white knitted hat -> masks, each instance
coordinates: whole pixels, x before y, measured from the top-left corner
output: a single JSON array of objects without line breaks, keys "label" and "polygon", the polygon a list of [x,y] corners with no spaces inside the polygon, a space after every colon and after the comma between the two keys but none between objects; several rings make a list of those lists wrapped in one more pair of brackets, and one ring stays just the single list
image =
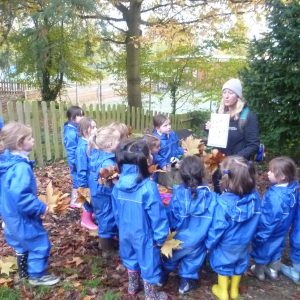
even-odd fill
[{"label": "white knitted hat", "polygon": [[224,89],[228,89],[232,91],[240,98],[242,98],[242,88],[241,81],[239,79],[233,78],[225,82],[225,83],[222,88],[222,92]]}]

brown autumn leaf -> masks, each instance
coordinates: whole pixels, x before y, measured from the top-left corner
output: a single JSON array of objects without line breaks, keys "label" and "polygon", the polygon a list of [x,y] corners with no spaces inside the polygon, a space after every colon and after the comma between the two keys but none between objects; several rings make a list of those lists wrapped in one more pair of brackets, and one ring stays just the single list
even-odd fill
[{"label": "brown autumn leaf", "polygon": [[1,257],[0,262],[0,274],[4,274],[9,275],[10,272],[13,272],[17,270],[17,261],[16,257],[12,256],[7,256],[9,257]]},{"label": "brown autumn leaf", "polygon": [[50,181],[47,186],[46,189],[46,195],[39,195],[40,200],[42,200],[47,206],[50,213],[55,213],[60,214],[65,213],[67,208],[68,208],[70,200],[69,198],[69,194],[67,193],[64,194],[56,188],[53,188],[52,181]]},{"label": "brown autumn leaf", "polygon": [[113,165],[106,168],[101,168],[99,172],[99,178],[98,182],[101,184],[109,185],[113,180],[118,178],[119,174],[118,171],[118,167],[115,165]]},{"label": "brown autumn leaf", "polygon": [[89,203],[91,203],[91,200],[90,189],[88,188],[79,187],[77,190],[77,194],[78,194],[77,198],[77,202],[78,202],[83,204],[86,200]]},{"label": "brown autumn leaf", "polygon": [[211,174],[213,174],[217,169],[220,163],[224,160],[225,156],[223,153],[222,153],[217,149],[213,149],[212,151],[204,156],[203,157],[205,167],[207,171]]}]

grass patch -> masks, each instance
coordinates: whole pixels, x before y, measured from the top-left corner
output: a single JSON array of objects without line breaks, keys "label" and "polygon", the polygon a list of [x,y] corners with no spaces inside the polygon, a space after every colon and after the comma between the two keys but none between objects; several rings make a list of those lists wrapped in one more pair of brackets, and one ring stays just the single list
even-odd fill
[{"label": "grass patch", "polygon": [[100,279],[97,278],[93,279],[87,280],[82,283],[83,287],[81,294],[83,297],[87,295],[87,291],[90,289],[95,289],[100,287],[101,286],[101,282]]},{"label": "grass patch", "polygon": [[17,290],[2,286],[0,286],[0,299],[11,300],[18,300],[20,299],[20,295],[18,291]]},{"label": "grass patch", "polygon": [[78,273],[78,270],[74,268],[65,268],[61,269],[61,272],[69,276],[73,275]]},{"label": "grass patch", "polygon": [[119,295],[111,292],[106,292],[103,296],[103,300],[117,300],[121,297]]},{"label": "grass patch", "polygon": [[67,281],[62,281],[61,286],[64,290],[65,291],[70,291],[74,289],[74,286],[71,282]]}]

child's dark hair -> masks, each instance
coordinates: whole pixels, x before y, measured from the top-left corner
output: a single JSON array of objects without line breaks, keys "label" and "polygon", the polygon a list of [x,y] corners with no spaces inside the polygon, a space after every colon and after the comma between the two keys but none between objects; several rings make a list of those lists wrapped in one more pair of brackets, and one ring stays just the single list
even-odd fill
[{"label": "child's dark hair", "polygon": [[69,107],[66,114],[67,118],[69,121],[73,121],[75,120],[77,116],[84,116],[84,111],[78,106],[72,106],[70,107]]},{"label": "child's dark hair", "polygon": [[156,128],[162,126],[162,125],[165,121],[169,119],[166,115],[160,114],[156,115],[153,118],[153,127]]},{"label": "child's dark hair", "polygon": [[140,139],[128,140],[122,142],[117,149],[116,153],[116,157],[119,170],[123,170],[122,169],[123,164],[133,164],[139,166],[139,175],[137,181],[139,183],[144,179],[150,176],[148,169],[148,160],[150,156],[150,151],[148,146],[145,140],[138,138]]},{"label": "child's dark hair", "polygon": [[183,160],[180,167],[179,172],[182,180],[185,186],[190,188],[195,189],[200,185],[202,185],[205,172],[204,165],[202,159],[196,156],[188,156],[183,159]]},{"label": "child's dark hair", "polygon": [[157,136],[150,134],[145,134],[144,136],[144,140],[145,140],[150,150],[150,152],[151,152],[153,148],[159,146],[160,144],[160,140]]},{"label": "child's dark hair", "polygon": [[296,179],[297,173],[297,168],[295,162],[290,158],[286,156],[282,156],[272,159],[269,163],[269,170],[274,173],[276,179],[278,179],[282,178],[281,182],[278,183],[281,183],[287,182],[289,183]]},{"label": "child's dark hair", "polygon": [[255,170],[254,165],[252,161],[248,161],[244,158],[240,156],[228,156],[222,161],[221,166],[221,171],[223,176],[221,182],[221,187],[223,190],[231,192],[240,196],[243,196],[252,192],[255,187],[256,182],[255,181]]}]

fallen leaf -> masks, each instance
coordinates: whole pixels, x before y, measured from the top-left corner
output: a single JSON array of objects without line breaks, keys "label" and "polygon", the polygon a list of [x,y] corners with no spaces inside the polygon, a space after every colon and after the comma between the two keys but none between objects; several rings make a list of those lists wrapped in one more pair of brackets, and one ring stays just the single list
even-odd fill
[{"label": "fallen leaf", "polygon": [[202,140],[200,139],[194,138],[191,134],[190,136],[183,140],[182,141],[181,146],[185,149],[186,149],[185,155],[192,155],[199,154],[199,148],[201,144],[203,144]]},{"label": "fallen leaf", "polygon": [[77,194],[78,194],[77,198],[77,202],[78,202],[83,204],[86,200],[89,203],[91,203],[91,200],[90,189],[88,188],[79,187],[77,190]]},{"label": "fallen leaf", "polygon": [[172,256],[172,251],[176,249],[180,249],[182,247],[180,246],[183,242],[181,241],[173,238],[175,237],[176,232],[172,232],[168,235],[167,239],[161,248],[161,253],[167,257],[167,258],[171,258]]},{"label": "fallen leaf", "polygon": [[7,257],[3,257],[0,261],[0,274],[4,274],[9,275],[10,272],[13,272],[17,270],[17,261],[15,257],[9,256]]}]

